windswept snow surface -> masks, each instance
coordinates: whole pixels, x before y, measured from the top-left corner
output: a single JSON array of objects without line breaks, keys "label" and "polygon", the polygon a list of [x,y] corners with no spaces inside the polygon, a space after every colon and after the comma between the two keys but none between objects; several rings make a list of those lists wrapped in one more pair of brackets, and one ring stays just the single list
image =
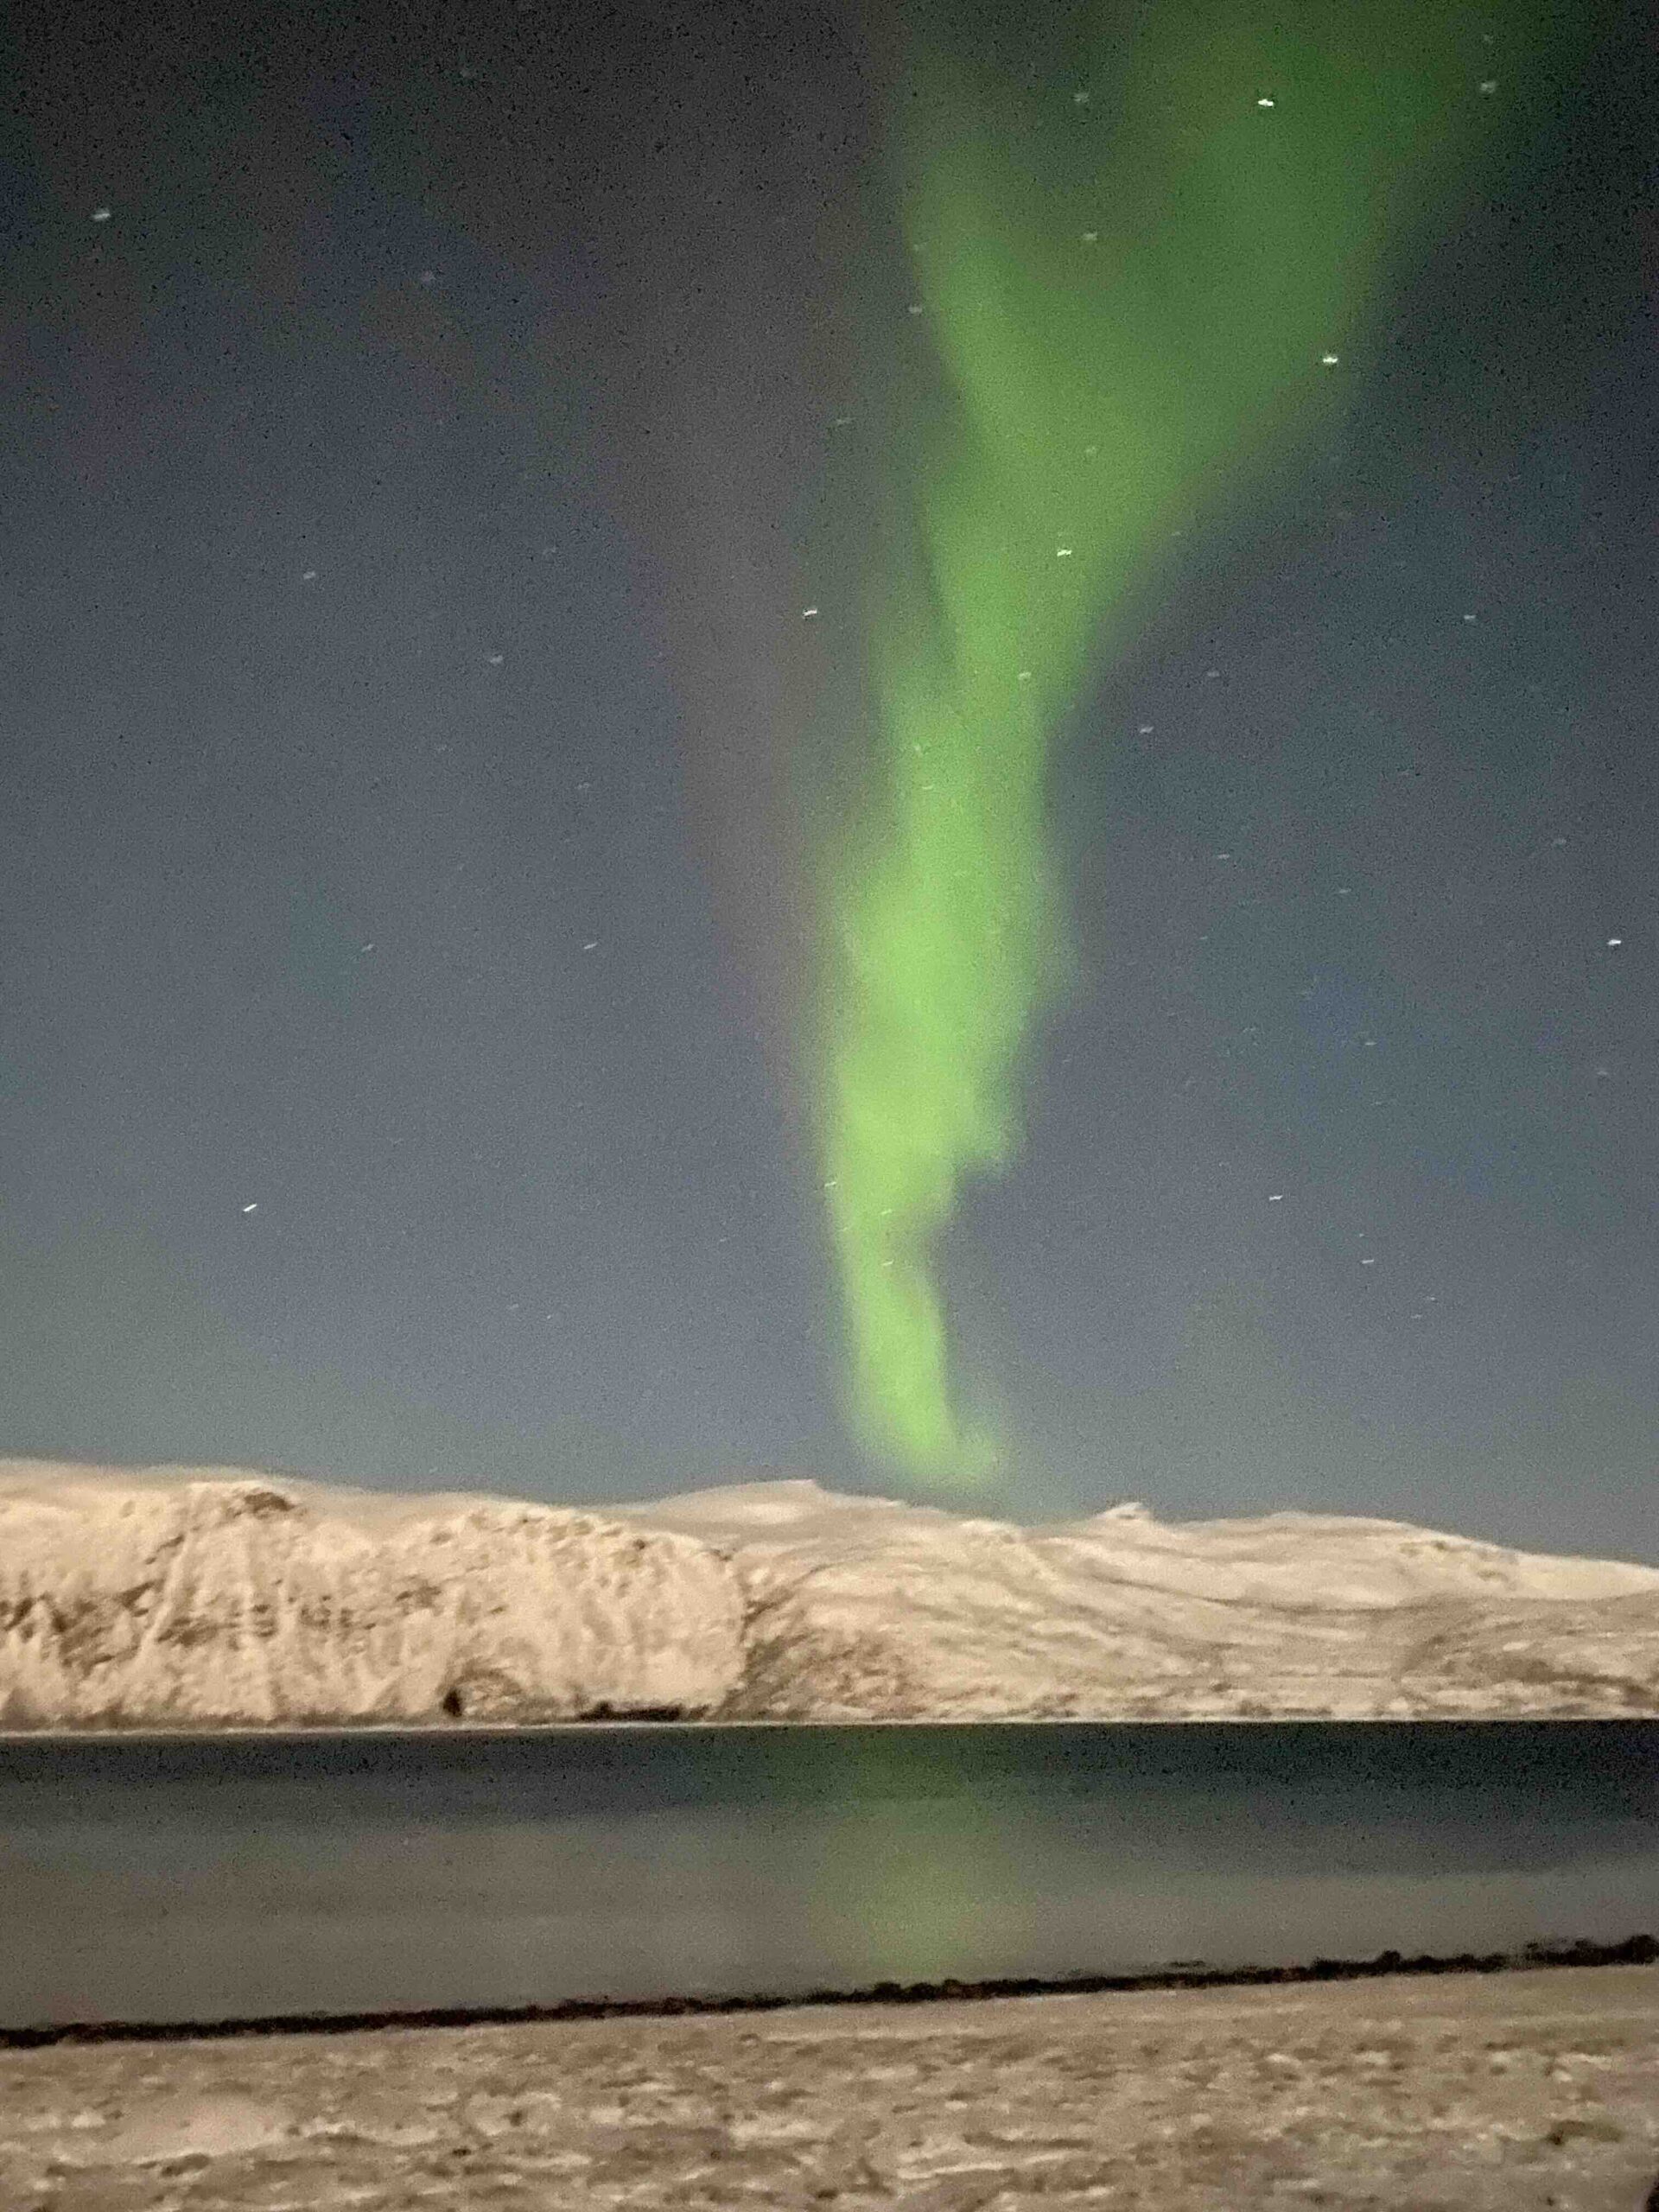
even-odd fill
[{"label": "windswept snow surface", "polygon": [[535,1722],[643,1713],[714,1719],[901,1719],[1624,1715],[1659,1713],[1659,1568],[1529,1554],[1394,1522],[1305,1513],[1170,1525],[1129,1504],[1080,1521],[1027,1528],[931,1507],[836,1494],[801,1478],[748,1483],[654,1501],[571,1510],[468,1495],[371,1494],[243,1470],[107,1467],[0,1459],[0,1725],[16,1727]]}]

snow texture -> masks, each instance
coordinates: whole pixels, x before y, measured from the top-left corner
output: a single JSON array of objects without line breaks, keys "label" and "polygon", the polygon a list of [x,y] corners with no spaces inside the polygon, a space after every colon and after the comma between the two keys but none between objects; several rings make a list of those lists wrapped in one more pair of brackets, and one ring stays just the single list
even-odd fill
[{"label": "snow texture", "polygon": [[616,1717],[788,1720],[1626,1715],[1659,1713],[1659,1567],[1526,1554],[1396,1522],[1302,1513],[1169,1525],[1129,1503],[1080,1521],[1026,1528],[932,1507],[830,1493],[810,1480],[759,1481],[655,1501],[573,1510],[474,1496],[364,1493],[242,1470],[99,1467],[0,1459],[0,1725],[15,1728],[520,1723]]},{"label": "snow texture", "polygon": [[0,1460],[0,1726],[189,1726],[550,1721],[609,1711],[701,1713],[721,1700],[742,1670],[742,1595],[730,1568],[696,1539],[619,1525],[594,1513],[475,1497],[377,1497],[235,1470],[113,1470]]},{"label": "snow texture", "polygon": [[1163,1524],[1139,1503],[1119,1504],[1086,1520],[1026,1528],[934,1508],[828,1493],[812,1481],[785,1479],[605,1509],[620,1519],[702,1537],[734,1561],[750,1592],[747,1674],[733,1709],[759,1717],[829,1719],[1420,1717],[1659,1713],[1659,1569],[1632,1564],[1540,1556],[1386,1520],[1287,1511],[1260,1518]]}]

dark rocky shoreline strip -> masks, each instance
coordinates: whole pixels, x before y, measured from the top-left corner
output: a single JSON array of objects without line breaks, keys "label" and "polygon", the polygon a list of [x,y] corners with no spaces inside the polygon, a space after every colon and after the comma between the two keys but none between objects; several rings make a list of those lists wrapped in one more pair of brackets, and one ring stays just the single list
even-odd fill
[{"label": "dark rocky shoreline strip", "polygon": [[1388,1949],[1368,1960],[1316,1959],[1302,1965],[1216,1968],[1198,1962],[1144,1974],[907,1983],[883,1981],[853,1990],[816,1990],[804,1993],[570,1999],[543,2006],[431,2008],[415,2011],[285,2015],[193,2022],[107,2022],[0,2028],[0,2048],[29,2049],[68,2044],[219,2040],[241,2037],[342,2035],[378,2029],[448,2029],[574,2020],[754,2013],[803,2007],[880,2004],[918,2005],[937,2002],[1348,1981],[1385,1977],[1495,1974],[1548,1968],[1659,1964],[1659,1937],[1643,1932],[1614,1942],[1530,1943],[1514,1952],[1407,1955]]}]

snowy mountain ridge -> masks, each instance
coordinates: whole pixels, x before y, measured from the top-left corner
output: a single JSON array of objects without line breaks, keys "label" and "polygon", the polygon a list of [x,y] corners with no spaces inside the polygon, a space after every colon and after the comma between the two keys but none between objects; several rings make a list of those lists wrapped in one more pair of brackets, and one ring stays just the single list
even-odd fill
[{"label": "snowy mountain ridge", "polygon": [[605,1508],[638,1524],[696,1535],[733,1561],[752,1590],[772,1592],[772,1610],[751,1629],[747,1694],[770,1713],[851,1719],[867,1712],[911,1718],[1388,1716],[1659,1712],[1659,1567],[1541,1555],[1388,1520],[1289,1511],[1254,1518],[1166,1524],[1135,1503],[1081,1520],[1025,1527],[931,1507],[841,1496],[796,1479]]},{"label": "snowy mountain ridge", "polygon": [[677,1712],[717,1703],[742,1668],[742,1597],[729,1568],[695,1539],[625,1528],[589,1513],[476,1496],[401,1497],[344,1491],[238,1469],[113,1469],[0,1460],[0,1726],[196,1726],[558,1720],[602,1709]]},{"label": "snowy mountain ridge", "polygon": [[466,1493],[373,1493],[245,1469],[124,1468],[0,1459],[0,1727],[536,1723],[608,1715],[810,1720],[1084,1718],[1431,1717],[1659,1713],[1659,1567],[1536,1554],[1390,1521],[1303,1512],[1172,1524],[1131,1503],[1079,1520],[1027,1527],[934,1506],[835,1493],[804,1478],[744,1483],[645,1502],[569,1509]]}]

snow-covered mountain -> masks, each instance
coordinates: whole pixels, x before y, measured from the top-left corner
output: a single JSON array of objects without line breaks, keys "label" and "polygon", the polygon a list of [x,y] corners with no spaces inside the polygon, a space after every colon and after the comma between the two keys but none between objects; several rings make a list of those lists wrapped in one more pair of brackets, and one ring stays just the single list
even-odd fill
[{"label": "snow-covered mountain", "polygon": [[1530,1554],[1391,1522],[1304,1513],[1171,1525],[1130,1504],[1077,1522],[1025,1527],[936,1508],[835,1494],[806,1479],[749,1483],[655,1501],[571,1510],[470,1496],[364,1493],[242,1470],[106,1468],[0,1459],[0,1725],[16,1727],[532,1721],[626,1713],[790,1719],[1659,1713],[1659,1567]]},{"label": "snow-covered mountain", "polygon": [[392,1496],[348,1491],[239,1470],[168,1468],[132,1471],[0,1459],[0,1726],[177,1726],[556,1720],[600,1711],[697,1711],[719,1704],[743,1673],[742,1592],[732,1569],[699,1541],[584,1512],[472,1497]]},{"label": "snow-covered mountain", "polygon": [[1121,1504],[1085,1520],[1024,1528],[934,1508],[830,1494],[809,1479],[742,1485],[602,1510],[621,1520],[700,1537],[733,1561],[751,1594],[743,1709],[779,1717],[1246,1717],[1297,1714],[1341,1717],[1659,1713],[1659,1567],[1533,1554],[1385,1520],[1287,1511],[1259,1518],[1163,1524],[1140,1504]]}]

